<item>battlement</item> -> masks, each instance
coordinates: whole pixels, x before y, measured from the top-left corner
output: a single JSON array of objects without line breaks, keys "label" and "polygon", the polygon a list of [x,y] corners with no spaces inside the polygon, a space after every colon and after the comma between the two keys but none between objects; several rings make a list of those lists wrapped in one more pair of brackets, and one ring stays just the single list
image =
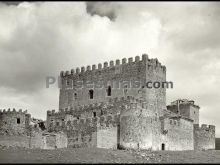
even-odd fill
[{"label": "battlement", "polygon": [[194,124],[194,130],[198,130],[201,131],[199,130],[211,131],[215,131],[215,126],[213,125],[202,124],[201,126],[198,124]]},{"label": "battlement", "polygon": [[78,119],[74,117],[72,120],[66,121],[67,125],[70,126],[75,127],[84,126],[88,126],[92,124],[93,123],[97,123],[97,126],[103,126],[107,127],[116,126],[117,122],[118,124],[119,119],[119,115],[110,115],[109,113],[109,115],[97,117],[81,118]]},{"label": "battlement", "polygon": [[140,56],[136,56],[133,60],[133,57],[128,58],[124,58],[120,61],[118,58],[115,62],[111,60],[110,62],[104,62],[103,65],[100,63],[97,65],[93,65],[91,66],[89,65],[85,67],[83,65],[81,68],[77,67],[76,69],[71,69],[71,71],[61,71],[60,73],[60,77],[64,77],[66,76],[82,74],[88,72],[104,70],[108,68],[111,68],[116,67],[120,65],[127,65],[144,64],[144,65],[148,64],[148,66],[154,66],[154,68],[161,68],[164,72],[166,71],[166,67],[162,65],[161,64],[158,60],[159,59],[149,59],[147,54],[143,54],[141,59]]},{"label": "battlement", "polygon": [[133,107],[137,107],[138,105],[143,107],[144,109],[144,103],[146,102],[140,99],[135,98],[132,96],[128,96],[126,97],[122,97],[108,98],[110,99],[106,102],[103,102],[95,103],[87,105],[80,105],[73,107],[68,107],[64,109],[60,109],[57,113],[55,110],[49,110],[47,111],[47,115],[62,115],[70,113],[74,111],[82,111],[92,109],[97,109],[101,107],[103,108],[107,108],[113,106],[115,105],[113,104],[123,103],[129,105]]},{"label": "battlement", "polygon": [[199,106],[194,103],[196,102],[192,100],[182,99],[178,99],[176,100],[170,103],[172,104],[168,105],[169,107],[172,106],[177,106],[179,102],[180,105],[190,105],[194,106],[198,108],[201,108]]},{"label": "battlement", "polygon": [[27,110],[23,111],[22,110],[22,109],[17,110],[14,108],[9,108],[7,109],[0,109],[0,114],[13,114],[11,113],[18,114],[27,114]]},{"label": "battlement", "polygon": [[[61,121],[63,122],[61,123],[58,121],[60,120],[50,121],[49,126],[49,130],[53,131],[56,130],[61,130],[64,128],[65,128],[64,130],[82,130],[80,131],[86,130],[89,128],[101,128],[114,127],[118,125],[119,123],[120,118],[118,114],[117,115],[113,115],[109,114],[108,115],[104,115],[99,117],[86,117],[88,118],[82,117],[78,118],[74,117],[70,118],[65,121]],[[59,123],[59,125],[56,124]]]}]

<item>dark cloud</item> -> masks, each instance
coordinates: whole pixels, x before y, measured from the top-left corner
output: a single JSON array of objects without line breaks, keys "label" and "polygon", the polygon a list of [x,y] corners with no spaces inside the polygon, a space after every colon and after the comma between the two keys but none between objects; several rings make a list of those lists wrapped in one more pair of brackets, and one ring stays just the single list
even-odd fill
[{"label": "dark cloud", "polygon": [[5,4],[8,5],[19,5],[17,4],[21,3],[25,1],[2,1],[4,2],[0,2]]},{"label": "dark cloud", "polygon": [[107,17],[112,20],[115,20],[117,16],[117,11],[120,7],[120,5],[115,2],[86,2],[86,6],[87,12],[91,14],[92,15],[106,16]]}]

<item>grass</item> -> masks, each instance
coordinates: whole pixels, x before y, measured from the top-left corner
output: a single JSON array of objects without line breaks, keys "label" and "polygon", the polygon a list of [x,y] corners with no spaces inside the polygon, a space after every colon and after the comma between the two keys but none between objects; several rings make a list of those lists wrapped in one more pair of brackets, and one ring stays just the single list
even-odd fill
[{"label": "grass", "polygon": [[148,151],[142,151],[120,150],[113,150],[93,148],[82,148],[68,149],[70,148],[65,149],[47,150],[36,149],[14,148],[0,148],[0,163],[220,163],[220,151],[215,150],[201,151],[156,151],[152,152]]}]

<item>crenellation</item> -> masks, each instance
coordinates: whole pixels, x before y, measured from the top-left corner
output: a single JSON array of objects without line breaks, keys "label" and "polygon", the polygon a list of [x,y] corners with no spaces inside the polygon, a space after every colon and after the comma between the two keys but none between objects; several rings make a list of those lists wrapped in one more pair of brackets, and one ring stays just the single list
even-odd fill
[{"label": "crenellation", "polygon": [[[86,68],[86,70],[84,66],[80,67],[82,68],[80,70],[77,66],[76,70],[72,69],[71,71],[71,75],[77,75],[85,73],[85,71],[97,71],[99,70],[103,71],[103,69],[111,68],[115,67],[117,71],[118,70],[121,70],[116,66],[123,65],[121,66],[126,65],[128,66],[125,66],[129,68],[129,70],[133,70],[135,73],[137,69],[143,67],[144,70],[143,64],[145,65],[149,60],[149,65],[155,66],[154,67],[155,69],[158,64],[159,69],[160,67],[163,72],[161,73],[164,74],[166,73],[165,67],[164,69],[160,62],[156,63],[157,59],[148,59],[148,55],[146,54],[142,54],[142,60],[141,58],[142,63],[140,63],[140,56],[135,56],[135,61],[133,61],[133,57],[128,58],[123,58],[122,60],[122,64],[120,64],[120,60],[116,60],[116,62],[114,66],[114,62],[112,59],[109,63],[104,61],[103,68],[101,63],[98,64],[98,68],[97,69],[95,64],[91,67],[89,64]],[[66,71],[64,74],[61,70],[60,76],[61,74],[61,77],[64,77],[69,75],[69,72]],[[77,76],[73,79],[79,79],[79,77]],[[126,64],[135,64],[130,66]],[[107,72],[103,72],[105,75],[106,73]],[[120,73],[123,74],[124,74],[124,72]],[[123,71],[125,69],[124,67]],[[111,72],[113,71],[114,73],[113,69]],[[100,74],[102,75],[102,72]],[[131,71],[130,73],[132,73]]]},{"label": "crenellation", "polygon": [[214,149],[215,147],[215,126],[212,125],[202,124],[200,128],[199,124],[194,124],[194,132],[193,130],[194,136],[194,148],[195,150]]},{"label": "crenellation", "polygon": [[140,57],[138,56],[135,57],[135,62],[139,62],[140,61]]},{"label": "crenellation", "polygon": [[61,71],[60,73],[60,77],[63,77],[64,75],[64,71]]},{"label": "crenellation", "polygon": [[81,73],[84,73],[85,71],[85,67],[83,65],[81,68]]},{"label": "crenellation", "polygon": [[127,59],[125,58],[123,58],[122,61],[122,65],[127,63]]},{"label": "crenellation", "polygon": [[209,125],[209,129],[211,130],[215,130],[215,126],[213,125]]},{"label": "crenellation", "polygon": [[3,114],[12,114],[10,113],[17,114],[26,114],[27,112],[27,110],[23,111],[22,110],[22,109],[17,110],[14,108],[8,108],[7,110],[5,109],[2,110],[1,108],[0,112]]},{"label": "crenellation", "polygon": [[133,58],[131,57],[129,59],[128,57],[128,62],[130,65],[133,61]]},{"label": "crenellation", "polygon": [[163,72],[166,72],[166,68],[163,64],[162,67]]},{"label": "crenellation", "polygon": [[100,62],[98,65],[98,69],[101,70],[102,68],[102,64]]},{"label": "crenellation", "polygon": [[201,130],[202,129],[206,130],[208,127],[208,125],[206,124],[202,124],[201,126]]},{"label": "crenellation", "polygon": [[148,60],[148,55],[146,54],[142,54],[142,60],[143,62],[147,62]]},{"label": "crenellation", "polygon": [[93,71],[96,70],[96,65],[92,65],[92,69]]},{"label": "crenellation", "polygon": [[116,65],[120,65],[120,60],[118,58],[116,61]]},{"label": "crenellation", "polygon": [[79,74],[80,72],[80,68],[78,66],[76,69],[76,74]]},{"label": "crenellation", "polygon": [[91,70],[91,66],[89,66],[91,65],[87,66],[87,71],[90,71]]},{"label": "crenellation", "polygon": [[66,71],[65,74],[65,76],[68,76],[69,75],[69,71]]},{"label": "crenellation", "polygon": [[108,66],[108,62],[104,62],[104,68],[107,68]]},{"label": "crenellation", "polygon": [[74,75],[75,71],[74,69],[71,69],[71,75]]},{"label": "crenellation", "polygon": [[200,129],[199,124],[194,124],[194,129],[199,129],[199,127]]},{"label": "crenellation", "polygon": [[[215,126],[204,124],[194,124],[194,121],[190,115],[195,114],[196,109],[191,110],[188,118],[181,114],[177,114],[173,112],[167,113],[168,109],[167,107],[176,109],[176,103],[166,107],[166,89],[151,90],[147,89],[143,86],[138,89],[128,87],[124,85],[122,90],[113,88],[109,81],[112,80],[153,80],[166,80],[166,67],[159,62],[157,58],[149,59],[147,54],[142,54],[142,56],[136,56],[122,59],[120,65],[120,60],[105,62],[102,64],[94,65],[73,69],[71,69],[71,77],[68,71],[61,71],[62,82],[71,80],[75,81],[80,80],[105,80],[109,85],[99,91],[94,88],[88,89],[60,89],[60,104],[57,113],[54,109],[47,111],[47,132],[54,132],[62,131],[67,135],[68,141],[68,146],[74,147],[99,146],[107,146],[108,141],[115,146],[119,144],[126,148],[134,148],[154,150],[162,150],[162,144],[166,145],[165,150],[190,150],[196,148],[204,148],[208,149],[213,148],[213,139],[215,135]],[[7,117],[13,115],[17,118],[17,126],[20,122],[19,117],[23,115],[24,119],[28,117],[26,109],[23,113],[20,109],[17,113],[14,107],[12,112],[9,107],[8,111],[0,109],[0,116]],[[189,100],[190,105],[193,105],[193,108],[197,107],[192,100]],[[186,100],[182,100],[181,106],[186,106]]]},{"label": "crenellation", "polygon": [[0,124],[0,134],[5,135],[27,135],[29,130],[27,128],[29,127],[30,123],[31,115],[29,114],[27,114],[27,110],[26,110],[22,112],[22,109],[17,110],[14,108],[9,108],[6,110],[5,108],[0,114],[0,119],[1,117]]},{"label": "crenellation", "polygon": [[194,124],[194,129],[198,131],[204,131],[202,130],[207,131],[211,131],[215,130],[215,126],[213,125],[202,124],[201,126],[198,124]]},{"label": "crenellation", "polygon": [[109,64],[111,68],[112,67],[114,66],[114,61],[111,60]]}]

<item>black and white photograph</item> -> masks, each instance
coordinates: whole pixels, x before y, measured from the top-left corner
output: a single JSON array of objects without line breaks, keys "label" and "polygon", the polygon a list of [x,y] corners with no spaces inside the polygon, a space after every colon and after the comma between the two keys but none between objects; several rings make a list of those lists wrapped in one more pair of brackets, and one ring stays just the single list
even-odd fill
[{"label": "black and white photograph", "polygon": [[142,163],[146,164],[215,163],[220,163],[220,18],[220,2],[214,1],[105,1],[0,1],[0,164],[43,163],[74,164],[78,163],[91,164],[133,164]]}]

